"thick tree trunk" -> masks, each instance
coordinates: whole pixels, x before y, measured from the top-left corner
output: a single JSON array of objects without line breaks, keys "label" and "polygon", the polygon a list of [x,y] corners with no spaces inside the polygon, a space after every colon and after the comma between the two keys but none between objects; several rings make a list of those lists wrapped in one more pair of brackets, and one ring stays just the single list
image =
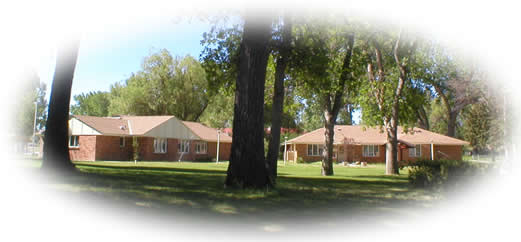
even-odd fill
[{"label": "thick tree trunk", "polygon": [[323,151],[324,153],[322,154],[324,158],[322,165],[322,170],[321,174],[324,176],[330,176],[334,175],[333,167],[333,163],[334,133],[334,127],[335,125],[330,114],[326,112],[325,116],[329,116],[326,118],[325,125],[325,131],[324,135],[325,141],[325,145]]},{"label": "thick tree trunk", "polygon": [[399,174],[398,157],[398,145],[397,132],[397,128],[394,128],[393,121],[391,121],[391,124],[387,125],[386,130],[387,137],[386,150],[386,175],[395,175]]},{"label": "thick tree trunk", "polygon": [[324,159],[322,163],[322,170],[321,174],[324,176],[330,176],[334,175],[333,168],[333,151],[334,133],[334,129],[335,121],[333,116],[334,115],[327,111],[326,110],[324,114],[325,120],[325,127],[324,125],[325,130],[324,135],[325,141],[325,145],[323,150],[324,154],[323,155]]},{"label": "thick tree trunk", "polygon": [[284,18],[282,38],[282,42],[279,49],[280,54],[277,60],[276,65],[273,102],[272,111],[271,138],[269,142],[267,157],[267,164],[269,165],[271,182],[275,184],[277,173],[277,163],[280,145],[280,134],[284,97],[284,85],[285,71],[290,57],[291,29],[292,29],[290,17],[286,14]]},{"label": "thick tree trunk", "polygon": [[74,166],[70,160],[68,145],[68,129],[69,109],[72,85],[79,47],[79,40],[72,40],[69,44],[62,45],[58,51],[54,77],[52,85],[48,111],[48,118],[46,124],[45,131],[42,168],[45,169],[63,172],[74,171]]},{"label": "thick tree trunk", "polygon": [[418,121],[419,127],[423,129],[428,130],[430,129],[430,126],[428,117],[427,112],[426,112],[424,107],[422,105],[417,111]]},{"label": "thick tree trunk", "polygon": [[267,45],[270,37],[271,23],[271,19],[264,18],[263,16],[255,16],[254,12],[250,12],[245,22],[243,37],[240,49],[238,75],[236,83],[233,128],[233,138],[230,158],[225,185],[230,187],[251,188],[265,188],[272,185],[269,179],[269,173],[264,159],[263,126],[264,90],[268,51]]},{"label": "thick tree trunk", "polygon": [[455,137],[456,133],[456,127],[457,113],[451,112],[449,112],[451,111],[447,112],[448,116],[447,125],[447,136],[451,137]]}]

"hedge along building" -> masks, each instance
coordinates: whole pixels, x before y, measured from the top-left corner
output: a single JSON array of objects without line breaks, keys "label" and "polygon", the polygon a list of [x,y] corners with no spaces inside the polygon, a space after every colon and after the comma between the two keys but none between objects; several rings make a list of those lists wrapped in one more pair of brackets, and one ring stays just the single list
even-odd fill
[{"label": "hedge along building", "polygon": [[[384,163],[386,158],[386,149],[385,145],[387,141],[385,132],[377,128],[355,125],[335,125],[333,154],[334,160],[338,162],[351,162],[358,161],[372,163]],[[419,128],[408,129],[406,133],[402,127],[398,128],[398,140],[399,144],[398,157],[399,161],[411,162],[420,159],[440,159],[461,160],[463,153],[463,146],[469,144],[468,142],[432,132]],[[325,143],[324,136],[325,128],[321,128],[287,141],[287,156],[288,160],[296,161],[300,158],[306,162],[317,161],[323,159],[322,153]]]},{"label": "hedge along building", "polygon": [[166,161],[189,160],[210,160],[217,156],[217,140],[219,135],[219,152],[220,160],[228,160],[231,148],[231,137],[225,134],[219,134],[217,130],[210,128],[198,123],[188,122],[183,122],[172,116],[136,116],[102,117],[75,115],[69,121],[69,152],[72,160],[88,161],[105,160],[134,160],[134,142],[137,143],[138,156],[140,160],[162,160]]}]

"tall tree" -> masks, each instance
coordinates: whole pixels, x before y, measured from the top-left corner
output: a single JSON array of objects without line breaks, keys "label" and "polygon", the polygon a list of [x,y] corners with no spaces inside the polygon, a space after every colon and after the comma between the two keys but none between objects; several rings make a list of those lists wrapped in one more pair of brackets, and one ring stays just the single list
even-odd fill
[{"label": "tall tree", "polygon": [[323,21],[312,18],[304,19],[297,27],[295,39],[294,61],[292,63],[293,75],[302,80],[301,87],[303,91],[302,93],[308,102],[314,102],[318,103],[323,116],[324,138],[325,145],[323,150],[322,175],[326,176],[330,176],[334,174],[333,167],[333,151],[334,129],[339,111],[344,105],[346,91],[353,80],[352,75],[351,58],[353,54],[354,44],[354,33],[349,27],[344,19],[339,19],[334,16],[330,19]]},{"label": "tall tree", "polygon": [[290,15],[286,12],[283,19],[283,24],[281,38],[278,42],[277,47],[279,54],[276,62],[275,81],[273,91],[273,99],[271,121],[271,138],[269,142],[266,160],[268,166],[269,164],[271,181],[274,185],[277,174],[277,163],[280,144],[280,138],[282,117],[284,100],[284,81],[286,74],[286,67],[287,67],[291,52],[291,40],[292,22]]},{"label": "tall tree", "polygon": [[459,115],[466,107],[479,101],[482,94],[480,88],[479,81],[482,77],[482,73],[474,66],[470,65],[459,58],[452,54],[437,43],[431,42],[422,46],[421,55],[418,59],[422,66],[421,71],[418,75],[418,79],[420,79],[426,84],[431,86],[444,107],[444,117],[446,125],[446,135],[452,137],[457,137],[458,119]]},{"label": "tall tree", "polygon": [[75,104],[71,106],[71,113],[75,115],[86,115],[93,116],[104,117],[108,116],[108,108],[110,104],[109,93],[107,92],[95,91],[97,92],[91,92],[84,94],[84,93],[74,96]]},{"label": "tall tree", "polygon": [[[400,112],[404,107],[404,89],[412,84],[409,78],[409,71],[411,59],[416,45],[416,41],[407,41],[402,38],[401,29],[394,41],[388,36],[381,36],[373,35],[369,42],[371,47],[369,49],[374,53],[370,57],[367,66],[367,71],[369,83],[369,88],[372,98],[368,98],[364,95],[360,96],[364,98],[365,107],[364,112],[366,120],[371,124],[382,124],[386,134],[387,139],[386,148],[386,174],[399,174],[398,159],[398,127],[400,119],[404,120],[403,116],[410,112]],[[416,118],[413,112],[414,119]]]},{"label": "tall tree", "polygon": [[[182,120],[197,121],[207,107],[210,95],[207,84],[205,72],[198,61],[189,55],[182,58],[173,58],[168,51],[164,49],[156,53],[152,54],[143,61],[142,70],[134,74],[122,84],[118,83],[112,86],[111,90],[110,99],[109,114],[114,115],[121,114],[144,115],[174,115]],[[154,103],[149,101],[154,99]]]},{"label": "tall tree", "polygon": [[245,19],[244,30],[239,53],[238,72],[236,83],[234,112],[233,129],[233,139],[230,158],[225,185],[230,187],[253,188],[264,188],[272,185],[269,178],[269,172],[264,157],[263,132],[263,106],[266,69],[269,52],[268,47],[271,31],[271,19],[259,15],[250,11]]},{"label": "tall tree", "polygon": [[72,85],[79,47],[79,40],[75,39],[69,43],[62,45],[58,50],[56,62],[56,66],[52,85],[48,113],[48,118],[46,123],[43,162],[41,168],[62,171],[74,171],[74,166],[70,161],[68,146],[68,129],[69,109]]}]

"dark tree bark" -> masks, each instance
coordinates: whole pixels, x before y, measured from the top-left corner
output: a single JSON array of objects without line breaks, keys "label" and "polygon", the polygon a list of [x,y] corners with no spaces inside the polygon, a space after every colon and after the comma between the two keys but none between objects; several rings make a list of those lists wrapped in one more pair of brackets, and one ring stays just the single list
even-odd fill
[{"label": "dark tree bark", "polygon": [[338,87],[333,95],[328,95],[324,96],[324,119],[325,117],[324,125],[325,131],[324,136],[325,140],[324,155],[323,153],[324,159],[322,163],[322,176],[329,176],[334,175],[333,166],[333,150],[334,132],[334,128],[340,109],[343,105],[342,100],[345,90],[345,84],[351,77],[350,66],[354,43],[354,34],[348,34],[347,51],[343,62],[342,71],[340,75],[340,82]]},{"label": "dark tree bark", "polygon": [[69,109],[72,85],[79,47],[79,40],[73,40],[67,45],[62,45],[58,50],[54,77],[52,85],[48,111],[48,117],[45,129],[45,136],[44,149],[42,168],[52,170],[63,172],[69,172],[75,170],[75,166],[71,163],[68,148],[68,129]]},{"label": "dark tree bark", "polygon": [[270,38],[271,30],[271,20],[262,16],[251,16],[255,13],[251,11],[246,18],[239,56],[238,76],[236,82],[233,128],[233,138],[230,158],[225,185],[229,187],[252,188],[265,188],[271,186],[267,165],[264,158],[263,125],[264,92],[266,71],[268,55],[268,42]]},{"label": "dark tree bark", "polygon": [[429,118],[425,109],[422,104],[418,110],[417,111],[418,120],[418,124],[420,128],[427,130],[430,130],[430,127]]},{"label": "dark tree bark", "polygon": [[284,18],[282,37],[279,48],[279,54],[276,63],[273,104],[272,108],[271,137],[269,143],[267,157],[267,163],[270,169],[270,177],[272,184],[275,184],[277,173],[277,165],[280,143],[280,135],[281,123],[284,99],[284,85],[285,71],[290,57],[291,49],[291,34],[292,26],[290,17],[287,12]]}]

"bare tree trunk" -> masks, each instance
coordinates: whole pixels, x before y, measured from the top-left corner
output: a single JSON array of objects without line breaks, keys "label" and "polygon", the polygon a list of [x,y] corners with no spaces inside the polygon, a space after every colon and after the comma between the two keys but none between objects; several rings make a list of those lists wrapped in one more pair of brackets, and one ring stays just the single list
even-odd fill
[{"label": "bare tree trunk", "polygon": [[254,12],[250,11],[246,18],[244,27],[243,38],[240,49],[239,58],[238,75],[236,83],[233,128],[233,138],[230,158],[225,185],[230,187],[251,188],[264,188],[274,185],[270,183],[268,168],[264,158],[263,124],[264,98],[264,93],[266,70],[268,55],[268,49],[267,47],[271,32],[271,20],[258,15]]},{"label": "bare tree trunk", "polygon": [[45,140],[43,150],[44,150],[42,168],[45,169],[63,172],[70,172],[75,170],[74,166],[71,162],[68,147],[68,129],[69,109],[72,85],[79,47],[79,40],[74,38],[70,43],[62,45],[58,50],[54,77],[52,85],[48,111],[48,117],[45,129]]},{"label": "bare tree trunk", "polygon": [[422,105],[417,111],[417,112],[419,127],[423,129],[428,130],[430,129],[429,119],[424,107]]},{"label": "bare tree trunk", "polygon": [[326,110],[324,114],[325,118],[325,127],[324,125],[325,130],[324,135],[325,139],[324,154],[322,154],[324,158],[324,160],[322,163],[322,170],[321,174],[324,176],[330,176],[334,175],[333,168],[333,151],[334,133],[334,129],[335,121],[332,114]]},{"label": "bare tree trunk", "polygon": [[451,112],[447,112],[448,116],[447,125],[447,136],[451,137],[455,137],[456,133],[456,127],[457,113]]},{"label": "bare tree trunk", "polygon": [[[350,65],[351,61],[351,57],[353,52],[354,41],[354,37],[353,33],[348,35],[347,50],[348,50],[344,59],[343,64],[342,71],[340,77],[340,81],[339,86],[335,93],[332,96],[331,94],[324,96],[324,111],[325,119],[324,123],[325,131],[325,143],[322,166],[322,175],[329,176],[334,174],[333,169],[333,150],[334,132],[334,128],[338,114],[342,105],[342,97],[345,92],[345,83],[351,79]],[[333,98],[333,104],[331,99],[331,98]]]},{"label": "bare tree trunk", "polygon": [[277,173],[277,163],[280,145],[280,132],[284,98],[284,84],[285,72],[289,59],[291,51],[291,30],[292,28],[290,16],[286,12],[283,25],[282,42],[279,49],[280,54],[277,60],[276,65],[272,113],[271,136],[269,143],[267,157],[267,163],[270,169],[270,176],[272,184],[275,184]]}]

